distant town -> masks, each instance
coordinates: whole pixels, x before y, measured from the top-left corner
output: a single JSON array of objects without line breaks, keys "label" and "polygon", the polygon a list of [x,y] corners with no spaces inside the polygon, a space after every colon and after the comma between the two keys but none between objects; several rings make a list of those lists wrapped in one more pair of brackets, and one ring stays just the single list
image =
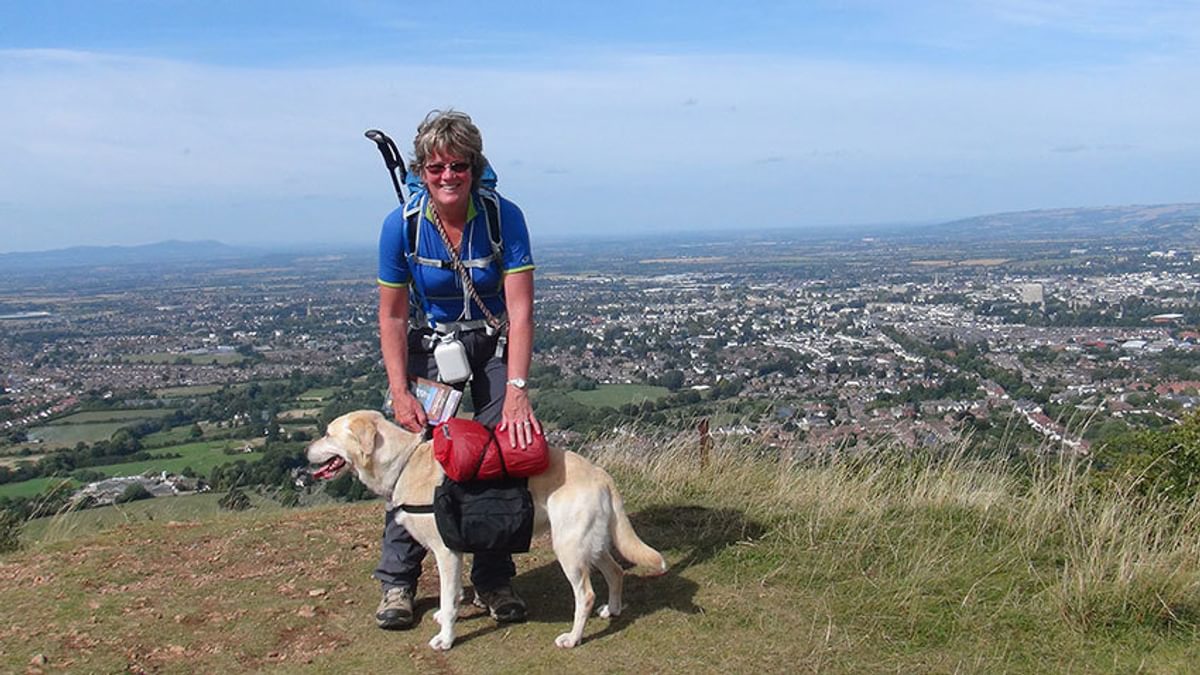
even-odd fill
[{"label": "distant town", "polygon": [[[708,419],[713,433],[758,435],[790,448],[818,452],[892,442],[915,448],[948,443],[1004,451],[1087,453],[1123,432],[1172,424],[1200,405],[1200,261],[1191,240],[1092,235],[1056,240],[842,235],[803,236],[782,232],[751,237],[734,235],[548,245],[537,250],[537,340],[533,384],[538,413],[563,443],[646,424],[686,430]],[[54,451],[40,440],[49,424],[76,411],[104,407],[170,407],[223,388],[305,376],[327,377],[357,363],[367,389],[383,387],[377,339],[373,251],[163,266],[79,268],[6,274],[0,292],[0,456],[12,464]],[[240,423],[232,418],[199,420],[206,425]],[[265,426],[285,422],[274,409]]]}]

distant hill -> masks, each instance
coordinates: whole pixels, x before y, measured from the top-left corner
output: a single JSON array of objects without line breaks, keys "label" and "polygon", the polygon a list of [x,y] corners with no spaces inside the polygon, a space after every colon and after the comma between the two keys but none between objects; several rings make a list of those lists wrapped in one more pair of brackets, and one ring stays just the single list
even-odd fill
[{"label": "distant hill", "polygon": [[[929,225],[888,225],[786,229],[788,236],[821,239],[856,239],[867,236],[929,242],[1044,241],[1094,241],[1106,239],[1124,239],[1141,241],[1157,247],[1200,247],[1200,203],[1048,209],[991,214]],[[203,264],[223,261],[318,255],[349,251],[334,251],[330,245],[295,244],[285,250],[226,245],[217,241],[172,241],[136,246],[82,246],[43,251],[0,254],[0,270],[24,272],[76,267],[139,266],[144,268]],[[729,239],[730,231],[688,233],[689,240]],[[624,248],[627,241],[640,239],[637,234],[615,235],[609,243]],[[777,237],[781,231],[766,232],[737,232],[738,237]],[[661,245],[661,233],[643,233],[649,238]],[[367,252],[354,249],[355,254]]]},{"label": "distant hill", "polygon": [[1049,209],[993,214],[968,218],[911,230],[911,234],[931,238],[957,241],[988,240],[1093,240],[1103,238],[1141,239],[1157,244],[1195,244],[1200,241],[1200,202],[1162,205],[1142,205]]},{"label": "distant hill", "polygon": [[43,251],[0,254],[0,267],[9,271],[90,266],[110,266],[144,264],[168,264],[223,260],[262,256],[267,252],[260,249],[230,246],[217,241],[185,241],[172,240],[152,244],[133,246],[81,246]]}]

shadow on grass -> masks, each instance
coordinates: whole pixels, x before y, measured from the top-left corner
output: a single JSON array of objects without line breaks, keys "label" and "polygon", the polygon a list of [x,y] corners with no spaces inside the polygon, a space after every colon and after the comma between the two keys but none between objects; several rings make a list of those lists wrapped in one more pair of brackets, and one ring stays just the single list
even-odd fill
[{"label": "shadow on grass", "polygon": [[[761,537],[766,529],[735,509],[692,506],[655,506],[630,515],[630,519],[642,540],[662,552],[671,566],[666,574],[656,577],[627,574],[625,578],[622,614],[608,621],[592,615],[588,625],[593,628],[597,621],[608,624],[597,633],[585,632],[585,641],[592,641],[617,633],[643,617],[664,610],[672,610],[686,614],[698,614],[703,610],[693,601],[699,584],[681,574],[686,570],[705,562],[737,542]],[[574,613],[573,591],[556,561],[520,573],[514,580],[514,586],[529,604],[529,622],[560,624],[564,632],[570,629]],[[460,630],[464,630],[455,643],[463,643],[501,628],[488,619],[482,628],[473,619],[487,617],[482,609],[474,613],[460,613]],[[607,586],[596,570],[591,578],[596,592],[595,608],[607,603]]]}]

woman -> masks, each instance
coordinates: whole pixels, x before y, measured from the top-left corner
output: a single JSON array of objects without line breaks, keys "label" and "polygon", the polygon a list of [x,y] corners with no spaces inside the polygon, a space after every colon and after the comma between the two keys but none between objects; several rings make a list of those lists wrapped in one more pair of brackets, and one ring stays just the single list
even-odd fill
[{"label": "woman", "polygon": [[[381,233],[379,267],[379,320],[381,345],[396,422],[409,431],[424,432],[427,414],[408,388],[409,377],[438,378],[439,370],[433,351],[442,341],[457,339],[465,349],[475,419],[524,448],[541,429],[526,392],[533,340],[533,263],[524,216],[516,205],[480,185],[489,164],[484,156],[480,131],[465,113],[434,110],[419,125],[414,142],[413,172],[423,183],[406,205],[387,216]],[[395,510],[389,504],[380,564],[373,576],[382,582],[383,596],[375,617],[380,628],[404,628],[413,624],[412,602],[425,551],[395,520]],[[471,576],[477,603],[484,605],[498,622],[513,622],[525,619],[525,604],[510,586],[516,568],[507,554],[475,554]]]}]

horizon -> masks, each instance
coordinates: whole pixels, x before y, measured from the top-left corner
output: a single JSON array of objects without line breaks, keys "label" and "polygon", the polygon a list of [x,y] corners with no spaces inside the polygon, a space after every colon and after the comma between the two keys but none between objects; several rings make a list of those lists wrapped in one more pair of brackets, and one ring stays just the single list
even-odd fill
[{"label": "horizon", "polygon": [[572,240],[589,231],[619,236],[760,227],[792,229],[940,223],[987,214],[1044,209],[1199,202],[1191,176],[1200,173],[1200,93],[1188,85],[1200,76],[1200,8],[1184,2],[998,0],[990,3],[917,2],[898,8],[861,0],[747,11],[714,3],[629,3],[560,7],[518,2],[497,13],[478,1],[456,5],[454,37],[426,15],[372,2],[257,3],[246,8],[185,1],[167,6],[67,0],[0,10],[7,32],[0,39],[0,91],[10,103],[0,113],[7,134],[0,157],[0,253],[214,238],[230,245],[372,243],[396,199],[377,152],[361,133],[372,126],[388,132],[408,157],[412,130],[430,108],[456,107],[478,121],[503,193],[523,207],[536,241]]},{"label": "horizon", "polygon": [[[567,246],[587,244],[643,243],[665,233],[674,237],[673,245],[686,244],[688,239],[708,244],[766,237],[781,237],[788,241],[870,240],[903,234],[929,234],[948,236],[949,240],[963,243],[977,239],[974,235],[960,233],[928,232],[932,229],[959,226],[970,227],[976,220],[1042,215],[1051,220],[1065,213],[1077,217],[1084,213],[1124,209],[1126,217],[1136,210],[1160,210],[1174,207],[1200,211],[1200,202],[1175,204],[1144,204],[1091,206],[977,214],[948,221],[871,223],[839,225],[823,224],[805,227],[776,226],[753,231],[724,228],[698,229],[674,229],[636,232],[621,230],[610,232],[548,232],[540,238],[541,244],[549,246]],[[213,238],[188,239],[174,237],[160,240],[116,244],[80,244],[24,251],[0,251],[0,258],[82,251],[103,251],[141,249],[174,245],[186,246],[215,245],[239,250],[239,254],[339,254],[377,254],[376,241],[357,241],[318,240],[279,242],[244,241],[235,243]],[[1118,227],[1117,222],[1096,222],[1091,226],[1098,236],[1105,236],[1105,228]],[[1029,228],[1030,221],[1016,227]]]}]

